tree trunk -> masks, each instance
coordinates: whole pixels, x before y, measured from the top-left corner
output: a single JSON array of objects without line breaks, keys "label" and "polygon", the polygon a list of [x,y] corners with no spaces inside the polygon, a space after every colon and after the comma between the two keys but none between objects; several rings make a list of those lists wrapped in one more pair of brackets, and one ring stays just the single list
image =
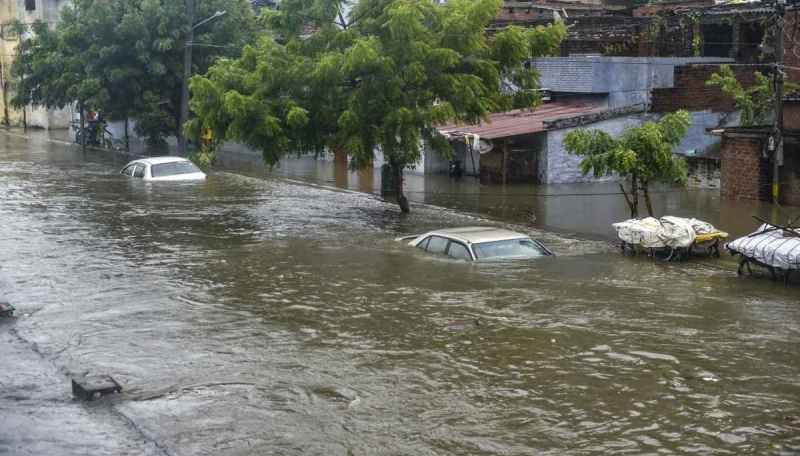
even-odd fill
[{"label": "tree trunk", "polygon": [[393,179],[395,186],[395,190],[398,204],[400,208],[403,213],[410,213],[410,208],[409,203],[403,191],[403,166],[393,163],[389,163],[392,169]]},{"label": "tree trunk", "polygon": [[652,218],[654,215],[654,213],[649,193],[648,185],[648,181],[643,181],[642,185],[642,189],[644,196],[646,205],[648,212],[648,213]]},{"label": "tree trunk", "polygon": [[626,203],[628,207],[631,212],[633,211],[633,204],[629,196],[629,195],[624,186],[623,183],[618,183],[619,187],[625,199]]},{"label": "tree trunk", "polygon": [[508,142],[507,140],[503,142],[502,170],[502,184],[505,186],[507,183],[508,164],[509,146]]},{"label": "tree trunk", "polygon": [[126,115],[124,127],[125,143],[125,145],[126,151],[129,152],[130,150],[129,133],[129,119]]},{"label": "tree trunk", "polygon": [[631,211],[631,218],[639,218],[638,206],[639,188],[638,178],[633,174],[631,182],[631,198],[629,206]]},{"label": "tree trunk", "polygon": [[[86,150],[86,138],[85,117],[85,113],[83,101],[79,103],[80,115],[80,120],[81,142],[81,147],[83,152],[87,151]],[[23,110],[24,112],[24,107]]]}]

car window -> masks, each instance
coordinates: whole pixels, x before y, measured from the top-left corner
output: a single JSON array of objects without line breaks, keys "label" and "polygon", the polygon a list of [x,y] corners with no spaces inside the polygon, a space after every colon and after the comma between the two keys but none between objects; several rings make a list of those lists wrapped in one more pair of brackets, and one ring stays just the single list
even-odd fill
[{"label": "car window", "polygon": [[417,248],[419,248],[425,250],[427,247],[430,237],[428,237],[426,238],[417,244]]},{"label": "car window", "polygon": [[473,244],[473,250],[478,259],[501,258],[533,258],[547,255],[547,253],[539,244],[528,238],[515,239],[481,243]]},{"label": "car window", "polygon": [[174,162],[152,165],[151,168],[151,173],[152,177],[160,177],[174,175],[202,172],[199,168],[191,162],[187,161],[181,161],[179,162]]},{"label": "car window", "polygon": [[120,173],[121,174],[129,176],[131,176],[135,165],[132,164],[125,167]]},{"label": "car window", "polygon": [[137,164],[134,171],[133,172],[133,177],[139,178],[143,178],[144,176],[145,166],[142,164]]},{"label": "car window", "polygon": [[448,248],[447,254],[451,257],[457,259],[472,260],[471,256],[467,248],[462,244],[458,242],[451,241]]},{"label": "car window", "polygon": [[428,243],[426,250],[432,253],[445,253],[446,248],[448,243],[448,240],[444,238],[436,236],[431,236]]}]

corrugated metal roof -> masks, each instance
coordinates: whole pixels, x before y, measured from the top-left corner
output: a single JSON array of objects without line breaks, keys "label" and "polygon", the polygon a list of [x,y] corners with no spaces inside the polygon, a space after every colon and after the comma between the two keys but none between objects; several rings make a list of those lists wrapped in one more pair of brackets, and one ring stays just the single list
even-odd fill
[{"label": "corrugated metal roof", "polygon": [[591,113],[603,112],[605,108],[594,105],[584,104],[552,102],[544,104],[533,110],[514,110],[502,113],[495,113],[491,114],[488,121],[476,125],[452,124],[440,127],[439,131],[445,135],[449,135],[461,133],[476,134],[485,139],[495,139],[530,134],[545,131],[544,122],[560,118],[568,118]]}]

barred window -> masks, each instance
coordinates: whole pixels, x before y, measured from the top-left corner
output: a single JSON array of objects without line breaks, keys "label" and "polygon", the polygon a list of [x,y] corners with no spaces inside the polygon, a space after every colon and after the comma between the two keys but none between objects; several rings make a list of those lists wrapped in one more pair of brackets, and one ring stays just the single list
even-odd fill
[{"label": "barred window", "polygon": [[34,11],[36,8],[36,0],[25,0],[25,7],[26,11]]}]

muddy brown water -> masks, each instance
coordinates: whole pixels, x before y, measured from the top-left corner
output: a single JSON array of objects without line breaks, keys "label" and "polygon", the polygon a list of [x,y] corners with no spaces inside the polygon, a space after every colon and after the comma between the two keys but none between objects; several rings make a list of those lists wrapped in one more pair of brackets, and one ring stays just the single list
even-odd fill
[{"label": "muddy brown water", "polygon": [[[150,184],[117,176],[122,159],[47,142],[0,135],[0,291],[20,310],[12,330],[65,377],[86,372],[111,374],[127,388],[123,395],[79,408],[90,415],[109,409],[142,439],[155,444],[155,453],[182,455],[318,454],[333,455],[790,454],[800,454],[800,287],[783,287],[764,279],[737,278],[729,260],[667,264],[621,256],[608,241],[606,219],[625,209],[607,198],[541,197],[525,204],[505,194],[505,207],[489,198],[429,193],[408,217],[372,195],[300,184],[254,171],[254,177],[219,171],[202,184]],[[114,435],[88,437],[70,428],[74,416],[52,405],[68,401],[68,393],[36,399],[21,390],[0,396],[0,454],[137,454],[127,446],[108,446]],[[470,264],[426,256],[392,239],[437,227],[500,223],[542,239],[559,256],[532,262]],[[684,214],[699,209],[724,226],[729,209],[710,193],[664,193],[658,204]],[[61,437],[32,444],[21,417],[58,429]],[[739,206],[734,232],[751,230],[748,211],[769,211],[768,206]],[[571,188],[538,188],[538,192],[576,191]],[[292,176],[291,163],[277,173]],[[312,180],[329,184],[330,174]],[[427,189],[451,185],[439,180]],[[473,193],[490,192],[472,184]]]}]

